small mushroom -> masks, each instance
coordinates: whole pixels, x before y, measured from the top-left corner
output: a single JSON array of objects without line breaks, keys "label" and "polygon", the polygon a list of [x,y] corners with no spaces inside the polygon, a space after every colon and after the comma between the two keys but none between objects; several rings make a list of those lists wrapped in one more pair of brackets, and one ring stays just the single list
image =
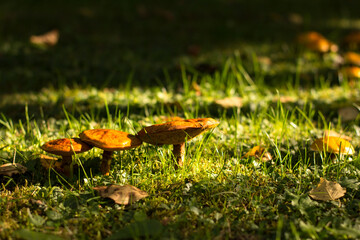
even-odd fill
[{"label": "small mushroom", "polygon": [[111,159],[114,151],[126,150],[140,146],[143,143],[140,139],[133,135],[128,133],[116,130],[110,129],[93,129],[89,130],[86,130],[79,134],[81,140],[91,145],[103,150],[103,156],[100,167],[100,170],[103,175],[109,175],[110,169]]},{"label": "small mushroom", "polygon": [[360,54],[359,54],[355,52],[346,52],[343,57],[344,57],[344,59],[345,63],[352,64],[359,66],[360,66]]},{"label": "small mushroom", "polygon": [[215,128],[219,123],[217,120],[210,118],[200,118],[196,119],[192,119],[171,121],[165,123],[152,125],[144,128],[137,133],[137,136],[144,142],[155,145],[159,145],[168,144],[173,145],[173,154],[177,163],[180,168],[183,164],[185,155],[185,142],[208,130]]},{"label": "small mushroom", "polygon": [[360,78],[360,67],[354,66],[348,66],[350,67],[345,67],[341,69],[341,73],[347,77],[349,79],[356,79]]},{"label": "small mushroom", "polygon": [[351,143],[344,139],[339,137],[330,136],[326,136],[328,137],[319,138],[314,141],[310,146],[310,150],[317,152],[321,152],[325,151],[331,154],[330,156],[332,160],[336,157],[336,153],[340,155],[340,157],[344,155],[353,155],[355,152],[354,148],[351,144]]},{"label": "small mushroom", "polygon": [[313,32],[308,32],[298,35],[297,40],[298,42],[306,47],[311,50],[316,52],[325,53],[330,51],[333,52],[337,52],[338,50],[338,46],[327,39],[322,35],[319,33],[312,31]]},{"label": "small mushroom", "polygon": [[62,160],[61,167],[66,175],[71,176],[72,178],[73,174],[72,155],[90,150],[93,146],[90,146],[79,138],[64,138],[62,139],[58,139],[47,142],[43,145],[42,144],[41,149],[49,153],[57,155],[62,156]]}]

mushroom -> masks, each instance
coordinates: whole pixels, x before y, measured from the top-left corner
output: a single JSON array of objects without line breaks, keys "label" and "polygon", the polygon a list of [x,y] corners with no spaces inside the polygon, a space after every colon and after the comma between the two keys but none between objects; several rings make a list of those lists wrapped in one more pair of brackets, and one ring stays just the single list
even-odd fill
[{"label": "mushroom", "polygon": [[326,136],[326,137],[316,139],[310,146],[310,150],[317,152],[321,152],[326,151],[324,152],[328,152],[332,155],[330,155],[331,159],[335,159],[335,154],[340,154],[340,158],[343,155],[353,155],[355,152],[354,148],[351,144],[351,143],[344,139],[339,137],[330,136]]},{"label": "mushroom", "polygon": [[350,67],[345,67],[341,69],[341,73],[347,77],[349,79],[355,79],[360,78],[360,67],[354,66],[348,66]]},{"label": "mushroom", "polygon": [[360,66],[360,54],[359,54],[355,52],[346,52],[343,57],[344,57],[344,59],[345,63],[352,64],[359,66]]},{"label": "mushroom", "polygon": [[72,177],[73,175],[72,155],[90,150],[93,146],[90,146],[79,138],[61,138],[63,139],[58,139],[49,141],[42,145],[41,149],[49,153],[57,155],[62,156],[61,168],[63,171],[65,175]]},{"label": "mushroom", "polygon": [[159,145],[168,144],[173,145],[173,154],[177,163],[180,168],[183,164],[185,155],[185,142],[208,130],[215,128],[219,123],[217,120],[210,118],[200,118],[196,119],[178,120],[149,126],[144,128],[137,133],[137,136],[144,142],[155,145]]},{"label": "mushroom", "polygon": [[337,52],[338,50],[338,46],[327,39],[322,35],[319,33],[312,31],[313,32],[309,32],[303,33],[298,35],[297,40],[299,43],[303,45],[309,49],[313,51],[316,51],[321,53],[325,53],[330,51],[333,52]]},{"label": "mushroom", "polygon": [[124,132],[116,130],[110,129],[92,129],[90,130],[86,130],[79,134],[80,139],[85,142],[91,145],[103,150],[103,155],[100,167],[100,170],[103,175],[109,175],[110,169],[111,159],[114,151],[125,150],[140,146],[143,142],[135,136],[131,134]]}]

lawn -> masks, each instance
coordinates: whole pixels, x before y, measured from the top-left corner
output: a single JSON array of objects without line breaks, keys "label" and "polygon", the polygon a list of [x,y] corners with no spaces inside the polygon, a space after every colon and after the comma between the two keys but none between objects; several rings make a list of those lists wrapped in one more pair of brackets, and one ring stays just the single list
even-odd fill
[{"label": "lawn", "polygon": [[[186,1],[36,1],[15,0],[0,2],[0,165],[15,162],[27,167],[26,173],[0,176],[0,239],[309,239],[360,239],[360,159],[359,155],[360,133],[360,82],[342,73],[346,51],[360,51],[360,46],[345,44],[343,40],[347,34],[360,29],[359,2],[353,0],[345,1],[238,1],[234,0]],[[177,169],[170,145],[155,146],[144,142],[140,147],[114,153],[109,176],[102,175],[99,167],[103,152],[97,148],[77,155],[72,159],[76,164],[73,178],[43,167],[40,160],[45,155],[55,158],[40,148],[45,142],[56,139],[77,137],[82,131],[90,129],[114,129],[135,134],[145,127],[163,122],[174,116],[185,118],[212,118],[221,122],[217,127],[187,142],[184,166]],[[315,139],[321,138],[329,129],[349,138],[356,152],[352,157],[312,151],[311,146]],[[128,205],[116,204],[113,200],[101,197],[93,187],[130,184],[148,193],[147,197]],[[338,45],[340,51],[320,53],[299,44],[296,40],[298,33],[316,31]],[[316,200],[308,195],[323,179],[338,183],[347,191],[343,197],[326,201]],[[59,30],[59,41],[53,46],[31,44],[29,36],[42,34],[53,29]],[[264,146],[270,159],[243,156],[255,146]]]}]

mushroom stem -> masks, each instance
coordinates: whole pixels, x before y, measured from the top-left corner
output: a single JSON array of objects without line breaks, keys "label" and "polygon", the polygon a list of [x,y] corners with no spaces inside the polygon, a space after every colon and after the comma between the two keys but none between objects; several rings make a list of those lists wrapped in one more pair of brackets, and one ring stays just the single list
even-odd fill
[{"label": "mushroom stem", "polygon": [[61,167],[65,175],[70,177],[71,179],[73,176],[73,167],[72,156],[62,156],[62,162]]},{"label": "mushroom stem", "polygon": [[108,176],[110,171],[110,166],[113,153],[113,151],[108,151],[104,150],[103,152],[103,156],[100,167],[100,170],[102,174]]},{"label": "mushroom stem", "polygon": [[182,167],[184,163],[185,155],[185,143],[180,143],[182,144],[174,144],[173,147],[173,154],[177,163],[176,165],[175,163],[175,168],[180,167]]}]

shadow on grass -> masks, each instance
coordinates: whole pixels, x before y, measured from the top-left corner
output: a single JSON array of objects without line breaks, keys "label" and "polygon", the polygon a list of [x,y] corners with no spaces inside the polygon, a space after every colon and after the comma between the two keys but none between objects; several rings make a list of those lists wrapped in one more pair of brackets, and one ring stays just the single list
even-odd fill
[{"label": "shadow on grass", "polygon": [[[263,45],[271,51],[271,44],[291,42],[298,31],[317,30],[327,35],[334,40],[339,40],[349,26],[330,24],[342,20],[349,21],[357,16],[358,1],[315,1],[307,0],[302,2],[279,0],[269,2],[261,0],[251,1],[232,0],[220,1],[153,1],[149,2],[137,1],[108,1],[104,2],[92,1],[40,1],[32,2],[17,0],[15,1],[5,1],[0,4],[0,33],[3,37],[0,41],[0,75],[2,83],[7,88],[1,88],[0,93],[38,91],[44,87],[57,87],[74,85],[102,87],[115,87],[124,86],[129,79],[129,75],[134,74],[131,80],[135,85],[152,86],[162,79],[164,69],[170,70],[170,74],[179,72],[179,66],[183,60],[193,62],[219,62],[218,55],[210,53],[246,48],[246,44],[255,45]],[[39,34],[55,28],[60,30],[60,40],[56,46],[48,48],[37,48],[29,44],[29,36]],[[291,19],[298,14],[301,19],[301,24]],[[181,84],[181,79],[171,78],[177,84]]]}]

